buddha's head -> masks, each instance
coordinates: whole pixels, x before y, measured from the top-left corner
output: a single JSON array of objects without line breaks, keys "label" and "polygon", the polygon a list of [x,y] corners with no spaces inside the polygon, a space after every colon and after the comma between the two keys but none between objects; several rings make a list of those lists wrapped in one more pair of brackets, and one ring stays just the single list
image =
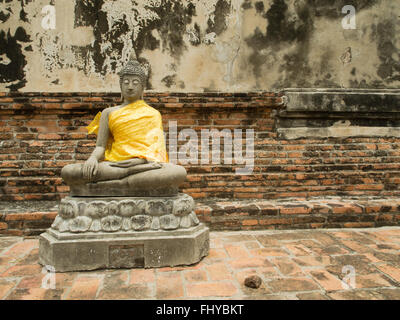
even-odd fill
[{"label": "buddha's head", "polygon": [[134,53],[130,55],[130,59],[120,72],[119,74],[120,78],[120,82],[121,92],[122,96],[125,101],[132,102],[142,98],[144,89],[145,88],[148,76],[148,69],[136,59],[136,55]]}]

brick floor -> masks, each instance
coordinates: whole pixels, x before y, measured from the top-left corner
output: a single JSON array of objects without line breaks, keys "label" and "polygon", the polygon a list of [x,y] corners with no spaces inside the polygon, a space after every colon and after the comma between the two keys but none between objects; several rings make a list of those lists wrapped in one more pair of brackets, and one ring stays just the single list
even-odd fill
[{"label": "brick floor", "polygon": [[[52,299],[224,299],[252,299],[285,299],[296,300],[357,299],[400,300],[400,227],[384,227],[372,229],[341,229],[241,231],[219,232],[214,231],[210,233],[210,254],[195,266],[151,269],[142,269],[98,270],[89,272],[47,273],[38,263],[38,238],[0,237],[0,299],[31,299],[35,300]],[[263,282],[258,289],[247,288],[244,284],[244,279],[251,275],[259,275]]]}]

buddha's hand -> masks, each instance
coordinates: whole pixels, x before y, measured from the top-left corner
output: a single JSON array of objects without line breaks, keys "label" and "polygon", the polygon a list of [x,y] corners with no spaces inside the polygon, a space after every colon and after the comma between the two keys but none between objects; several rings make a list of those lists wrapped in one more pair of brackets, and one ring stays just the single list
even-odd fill
[{"label": "buddha's hand", "polygon": [[142,172],[150,170],[159,169],[163,167],[161,163],[155,162],[149,162],[147,163],[134,166],[132,171],[133,171],[136,173]]},{"label": "buddha's hand", "polygon": [[90,157],[84,164],[82,170],[83,178],[88,181],[92,181],[94,177],[96,177],[98,170],[98,163],[97,159]]},{"label": "buddha's hand", "polygon": [[141,164],[146,164],[148,161],[145,159],[137,158],[133,158],[128,160],[116,162],[110,162],[109,165],[113,167],[126,168],[132,167]]}]

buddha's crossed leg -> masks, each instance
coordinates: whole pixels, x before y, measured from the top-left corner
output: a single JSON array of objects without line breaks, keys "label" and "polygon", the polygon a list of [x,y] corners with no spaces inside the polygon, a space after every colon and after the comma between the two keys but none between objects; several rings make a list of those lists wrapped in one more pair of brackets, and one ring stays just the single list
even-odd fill
[{"label": "buddha's crossed leg", "polygon": [[67,184],[81,184],[85,183],[102,181],[115,180],[119,180],[131,175],[141,172],[163,168],[161,163],[149,162],[143,159],[131,159],[136,161],[108,162],[108,161],[99,162],[98,164],[97,173],[89,180],[84,177],[83,171],[84,165],[83,163],[73,164],[68,165],[63,168],[61,172],[61,176]]}]

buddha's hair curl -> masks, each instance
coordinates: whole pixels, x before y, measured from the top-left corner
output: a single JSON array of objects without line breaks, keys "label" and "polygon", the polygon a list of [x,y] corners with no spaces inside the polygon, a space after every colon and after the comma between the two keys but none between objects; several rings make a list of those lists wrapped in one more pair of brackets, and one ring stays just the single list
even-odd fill
[{"label": "buddha's hair curl", "polygon": [[140,62],[136,57],[135,53],[133,52],[130,57],[129,61],[127,63],[118,74],[120,78],[120,83],[121,83],[124,76],[127,75],[134,75],[139,77],[143,85],[146,85],[149,75],[150,71],[150,67],[149,63],[145,62]]}]

